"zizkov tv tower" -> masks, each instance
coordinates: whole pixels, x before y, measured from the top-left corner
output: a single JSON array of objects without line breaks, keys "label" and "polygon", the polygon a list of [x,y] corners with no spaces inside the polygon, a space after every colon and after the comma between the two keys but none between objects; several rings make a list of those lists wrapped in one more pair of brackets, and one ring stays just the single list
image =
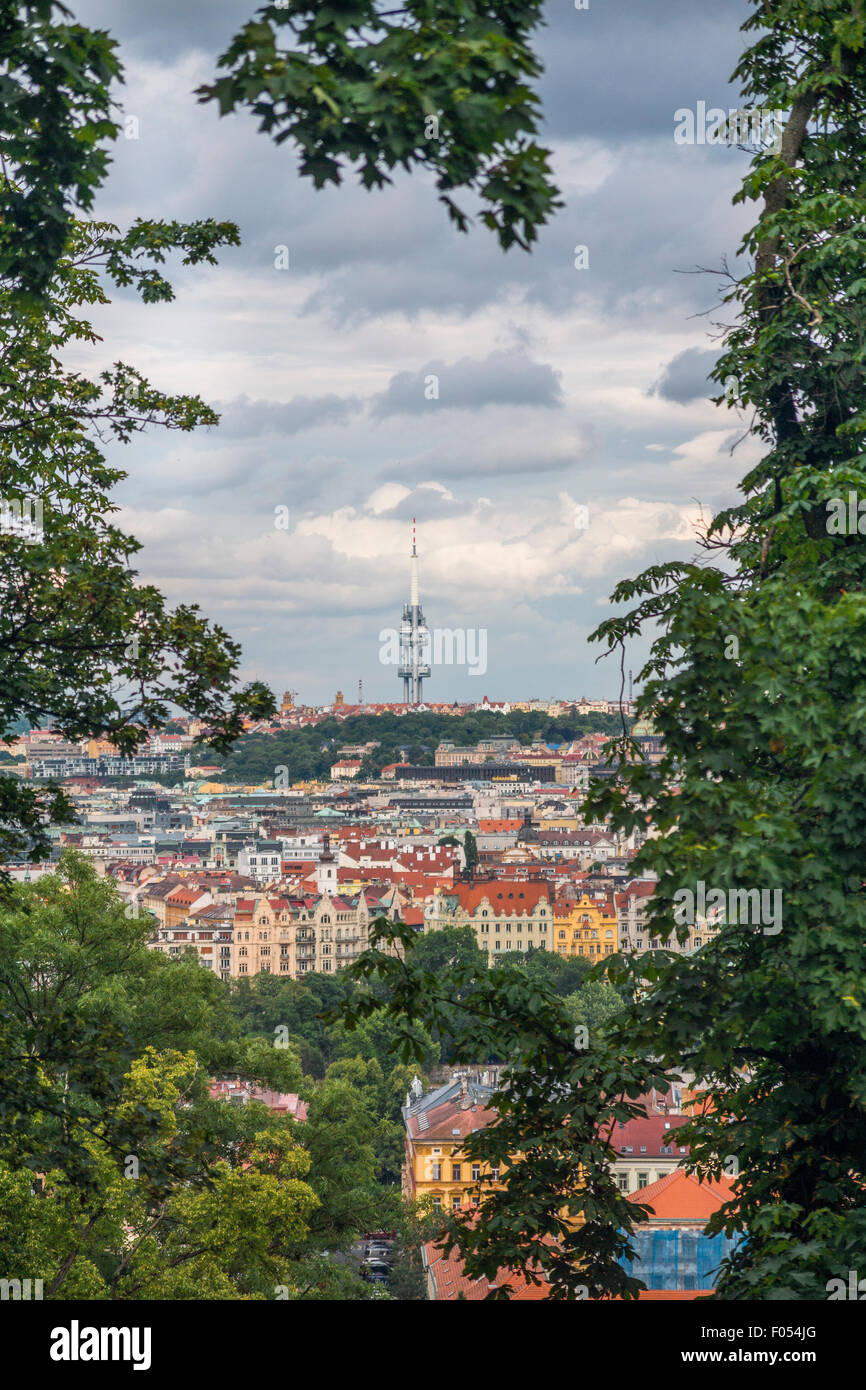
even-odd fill
[{"label": "zizkov tv tower", "polygon": [[414,705],[422,702],[422,681],[431,676],[430,658],[430,638],[419,600],[418,559],[416,547],[415,518],[412,520],[412,548],[410,560],[410,602],[404,606],[400,632],[400,661],[397,674],[403,682],[403,703]]}]

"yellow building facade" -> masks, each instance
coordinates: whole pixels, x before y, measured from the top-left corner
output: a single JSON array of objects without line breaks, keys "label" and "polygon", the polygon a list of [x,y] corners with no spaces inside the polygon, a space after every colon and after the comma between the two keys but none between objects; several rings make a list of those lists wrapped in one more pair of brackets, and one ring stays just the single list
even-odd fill
[{"label": "yellow building facade", "polygon": [[403,1112],[406,1134],[402,1184],[404,1197],[411,1200],[430,1198],[435,1209],[446,1211],[479,1204],[483,1193],[501,1186],[502,1170],[467,1157],[462,1147],[468,1136],[494,1122],[497,1112],[486,1107],[491,1090],[461,1078],[452,1081],[432,1092],[408,1097]]},{"label": "yellow building facade", "polygon": [[618,933],[616,912],[612,904],[599,902],[584,893],[579,899],[554,905],[553,951],[564,956],[582,956],[594,962],[601,958],[615,954],[618,950]]}]

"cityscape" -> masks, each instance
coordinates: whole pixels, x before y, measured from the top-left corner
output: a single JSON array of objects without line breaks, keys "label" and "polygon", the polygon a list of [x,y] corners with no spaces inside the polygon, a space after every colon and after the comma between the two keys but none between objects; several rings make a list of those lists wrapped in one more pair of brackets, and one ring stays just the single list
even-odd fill
[{"label": "cityscape", "polygon": [[[154,1372],[246,1373],[262,1304],[383,1304],[389,1332],[403,1303],[521,1302],[593,1304],[592,1318],[639,1330],[666,1372],[694,1363],[824,1367],[856,1347],[851,1319],[825,1305],[866,1299],[866,661],[864,317],[866,313],[866,27],[863,0],[564,0],[402,0],[187,1],[8,0],[0,24],[0,1302],[43,1374],[82,1374],[81,1361]],[[233,1303],[233,1330],[190,1339],[186,1305]]]}]

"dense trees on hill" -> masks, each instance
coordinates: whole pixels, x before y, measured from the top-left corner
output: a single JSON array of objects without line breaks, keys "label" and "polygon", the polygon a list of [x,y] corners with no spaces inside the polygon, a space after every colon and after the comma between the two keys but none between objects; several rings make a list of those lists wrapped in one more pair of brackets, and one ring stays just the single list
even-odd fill
[{"label": "dense trees on hill", "polygon": [[317,724],[269,734],[243,736],[225,757],[215,756],[211,750],[196,750],[192,761],[204,764],[219,763],[226,779],[244,782],[273,780],[278,768],[287,768],[291,781],[328,777],[331,766],[340,758],[339,747],[377,741],[381,744],[364,759],[361,775],[376,776],[386,764],[402,760],[432,764],[436,747],[443,740],[466,746],[491,737],[516,737],[524,746],[536,741],[559,745],[596,731],[612,737],[622,726],[618,717],[594,713],[553,718],[541,712],[516,711],[510,714],[474,713],[452,716],[424,713],[353,716],[343,721],[329,718]]}]

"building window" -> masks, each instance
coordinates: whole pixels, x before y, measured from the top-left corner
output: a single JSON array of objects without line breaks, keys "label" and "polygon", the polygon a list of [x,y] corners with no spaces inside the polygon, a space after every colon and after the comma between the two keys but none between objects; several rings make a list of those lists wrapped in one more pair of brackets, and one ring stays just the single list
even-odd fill
[{"label": "building window", "polygon": [[461,1166],[458,1162],[452,1165],[452,1181],[458,1182],[461,1181]]},{"label": "building window", "polygon": [[478,1162],[471,1165],[471,1176],[473,1181],[479,1181],[481,1174],[481,1166]]},{"label": "building window", "polygon": [[638,1173],[638,1188],[641,1189],[646,1188],[648,1184],[648,1173],[644,1172],[642,1173]]},{"label": "building window", "polygon": [[434,1163],[432,1166],[432,1181],[442,1181],[442,1167],[440,1163]]},{"label": "building window", "polygon": [[619,1174],[617,1179],[619,1190],[622,1194],[627,1194],[629,1190],[629,1179],[628,1174]]}]

